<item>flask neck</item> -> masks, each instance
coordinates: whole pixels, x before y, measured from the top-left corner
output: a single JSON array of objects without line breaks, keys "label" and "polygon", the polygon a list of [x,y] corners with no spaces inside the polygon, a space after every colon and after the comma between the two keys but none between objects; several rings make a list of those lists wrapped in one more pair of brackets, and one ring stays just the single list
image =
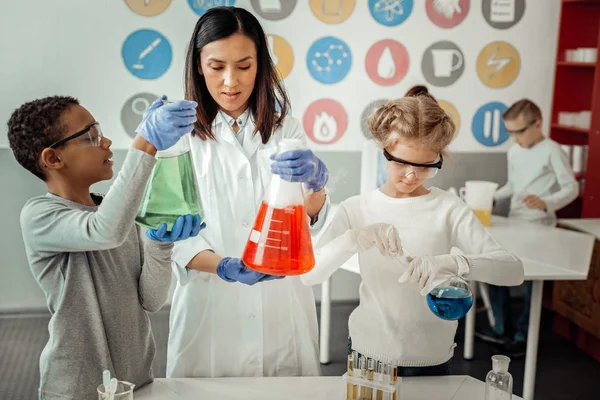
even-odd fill
[{"label": "flask neck", "polygon": [[306,148],[305,147],[304,143],[299,139],[295,139],[285,138],[287,139],[282,139],[278,145],[278,153],[282,153],[286,151],[302,149]]},{"label": "flask neck", "polygon": [[277,175],[273,175],[269,187],[267,195],[265,199],[267,204],[275,208],[284,208],[288,206],[304,205],[304,200],[302,190],[302,183],[296,182],[290,182],[286,181]]},{"label": "flask neck", "polygon": [[158,158],[167,158],[176,157],[186,153],[191,150],[190,145],[190,134],[188,133],[181,137],[179,141],[168,149],[157,151],[156,156]]},{"label": "flask neck", "polygon": [[[278,175],[274,174],[271,179],[267,194],[265,198],[267,204],[275,208],[283,208],[290,206],[304,205],[304,199],[302,189],[302,183],[296,182],[290,182],[283,179]],[[277,152],[279,154],[284,152],[293,150],[304,149],[305,147],[304,143],[298,139],[282,139],[278,145]]]}]

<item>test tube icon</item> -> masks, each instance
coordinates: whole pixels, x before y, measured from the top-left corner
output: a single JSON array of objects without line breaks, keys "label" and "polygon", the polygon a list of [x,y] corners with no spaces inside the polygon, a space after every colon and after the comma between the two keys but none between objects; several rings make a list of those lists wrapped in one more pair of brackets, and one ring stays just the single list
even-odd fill
[{"label": "test tube icon", "polygon": [[483,136],[486,138],[492,138],[493,143],[498,143],[500,136],[500,120],[501,122],[500,110],[496,109],[492,111],[486,111],[484,114],[484,121]]}]

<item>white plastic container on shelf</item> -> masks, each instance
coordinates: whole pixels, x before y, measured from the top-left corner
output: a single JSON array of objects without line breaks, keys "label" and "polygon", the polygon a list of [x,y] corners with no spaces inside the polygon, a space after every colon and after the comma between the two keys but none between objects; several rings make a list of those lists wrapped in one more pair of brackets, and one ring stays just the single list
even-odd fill
[{"label": "white plastic container on shelf", "polygon": [[569,127],[576,127],[582,129],[590,129],[591,125],[591,111],[587,110],[585,110],[578,112],[558,112],[558,121],[559,125]]},{"label": "white plastic container on shelf", "polygon": [[566,51],[565,49],[565,60],[568,62],[575,62],[576,54],[576,50],[571,49],[567,49]]},{"label": "white plastic container on shelf", "polygon": [[592,111],[586,110],[579,112],[578,122],[578,126],[582,129],[590,129],[591,125],[591,112]]},{"label": "white plastic container on shelf", "polygon": [[584,146],[578,145],[574,145],[573,147],[572,160],[572,168],[574,173],[577,174],[582,173],[584,170]]},{"label": "white plastic container on shelf", "polygon": [[574,49],[565,49],[565,61],[570,62],[593,63],[597,62],[597,48],[578,48]]}]

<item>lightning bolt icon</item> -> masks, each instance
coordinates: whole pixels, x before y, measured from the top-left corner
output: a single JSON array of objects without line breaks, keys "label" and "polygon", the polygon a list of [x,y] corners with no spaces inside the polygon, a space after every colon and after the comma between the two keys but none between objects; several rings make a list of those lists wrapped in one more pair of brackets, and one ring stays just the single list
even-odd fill
[{"label": "lightning bolt icon", "polygon": [[496,58],[498,54],[499,50],[499,48],[497,48],[495,52],[491,55],[487,61],[486,65],[489,67],[492,66],[496,66],[495,70],[491,73],[490,78],[491,79],[507,65],[513,60],[510,58]]}]

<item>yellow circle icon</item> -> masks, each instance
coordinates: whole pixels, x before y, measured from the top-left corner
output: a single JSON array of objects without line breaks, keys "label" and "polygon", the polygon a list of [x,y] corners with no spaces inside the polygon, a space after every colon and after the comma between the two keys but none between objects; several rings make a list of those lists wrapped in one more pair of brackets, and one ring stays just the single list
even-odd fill
[{"label": "yellow circle icon", "polygon": [[477,60],[477,72],[479,77],[484,84],[492,88],[503,88],[509,85],[515,80],[519,73],[520,69],[520,58],[519,54],[515,48],[506,42],[499,41],[493,42],[484,47],[480,53]]},{"label": "yellow circle icon", "polygon": [[458,112],[454,105],[444,100],[438,100],[438,103],[443,110],[448,114],[454,123],[456,128],[455,133],[455,138],[458,133],[459,133],[461,125],[460,117]]},{"label": "yellow circle icon", "polygon": [[270,51],[273,62],[277,68],[281,79],[284,79],[288,76],[292,69],[294,61],[293,51],[291,45],[284,39],[280,36],[269,34],[267,38]]},{"label": "yellow circle icon", "polygon": [[143,16],[150,17],[158,15],[165,11],[171,3],[171,0],[125,0],[126,3],[131,10],[138,14]]},{"label": "yellow circle icon", "polygon": [[313,13],[318,19],[328,24],[337,24],[342,22],[348,18],[353,12],[355,5],[355,0],[310,0],[310,6]]}]

